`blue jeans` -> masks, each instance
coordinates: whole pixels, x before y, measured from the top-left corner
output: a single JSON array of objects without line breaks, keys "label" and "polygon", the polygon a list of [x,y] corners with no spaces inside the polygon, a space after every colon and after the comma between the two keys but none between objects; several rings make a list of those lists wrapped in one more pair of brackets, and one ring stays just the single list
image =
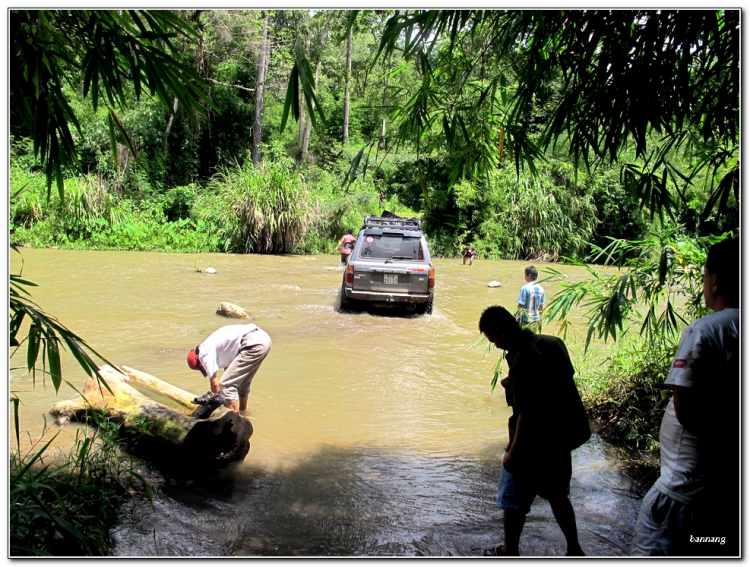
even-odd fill
[{"label": "blue jeans", "polygon": [[497,505],[504,510],[517,510],[527,515],[534,500],[537,495],[548,500],[552,500],[562,497],[567,497],[570,491],[570,480],[572,475],[571,454],[567,452],[562,454],[551,456],[542,463],[537,470],[524,471],[523,474],[511,473],[503,466],[498,484]]}]

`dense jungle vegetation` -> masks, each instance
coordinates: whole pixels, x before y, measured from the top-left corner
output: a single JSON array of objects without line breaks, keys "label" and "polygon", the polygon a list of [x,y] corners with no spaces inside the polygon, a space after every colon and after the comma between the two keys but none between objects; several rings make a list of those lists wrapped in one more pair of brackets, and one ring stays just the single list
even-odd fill
[{"label": "dense jungle vegetation", "polygon": [[[616,340],[621,347],[607,365],[581,382],[590,412],[629,448],[658,456],[658,427],[664,400],[660,388],[683,324],[700,314],[700,271],[708,244],[739,230],[739,11],[687,10],[549,11],[455,10],[201,10],[167,11],[15,10],[10,12],[10,243],[19,245],[98,249],[260,253],[329,253],[347,228],[358,228],[364,216],[386,210],[421,218],[434,255],[453,256],[470,244],[480,257],[606,263],[621,267],[617,276],[600,276],[593,266],[591,281],[565,288],[547,310],[548,323],[561,320],[576,305],[590,309],[590,335]],[[40,351],[55,388],[60,387],[59,343],[67,345],[84,369],[96,371],[95,352],[26,296],[30,283],[11,275],[10,346],[26,344],[28,371],[34,371]],[[38,458],[17,456],[14,477],[19,482]],[[15,338],[25,316],[33,322],[27,337]]]},{"label": "dense jungle vegetation", "polygon": [[[498,29],[503,21],[481,13],[455,37],[439,36],[421,52],[405,50],[403,37],[379,54],[380,43],[394,15],[384,11],[354,14],[347,11],[187,11],[178,13],[195,31],[170,39],[175,54],[186,68],[184,80],[205,87],[206,100],[197,96],[192,108],[158,87],[152,92],[130,79],[127,68],[118,71],[116,91],[96,96],[111,71],[103,58],[62,63],[64,57],[80,57],[87,37],[60,54],[59,102],[49,108],[49,122],[70,123],[69,140],[43,147],[16,112],[11,123],[11,191],[25,190],[11,201],[11,242],[39,246],[142,250],[313,253],[328,252],[347,227],[358,228],[363,216],[388,208],[422,217],[435,255],[451,256],[470,243],[481,258],[586,258],[590,243],[604,245],[608,237],[634,239],[665,228],[691,236],[706,236],[739,226],[735,195],[727,195],[729,215],[702,214],[716,186],[737,163],[737,151],[697,171],[694,164],[708,149],[664,142],[665,128],[650,127],[642,140],[621,141],[615,154],[575,155],[576,138],[545,147],[551,122],[568,119],[558,105],[571,80],[563,70],[550,70],[520,108],[512,102],[525,93],[518,88],[523,59],[511,50],[499,58],[484,31]],[[87,14],[50,11],[44,25],[35,11],[12,16],[14,33],[60,34],[70,27],[85,30]],[[66,192],[50,193],[43,158],[57,147],[62,160],[54,182],[65,182]],[[288,77],[299,68],[306,68],[315,103],[304,104],[307,91]],[[673,217],[653,218],[652,200],[659,205],[671,196],[677,201]],[[104,33],[99,58],[118,45]],[[31,64],[38,53],[23,53],[30,71],[48,72]],[[288,107],[288,93],[304,100]],[[643,114],[643,106],[621,112]],[[628,185],[646,184],[641,194]],[[265,242],[274,233],[275,245]]]}]

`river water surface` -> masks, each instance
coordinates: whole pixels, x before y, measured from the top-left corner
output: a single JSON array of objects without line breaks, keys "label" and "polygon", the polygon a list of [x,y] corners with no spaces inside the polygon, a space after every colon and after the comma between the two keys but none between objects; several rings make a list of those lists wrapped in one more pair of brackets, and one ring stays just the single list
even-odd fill
[{"label": "river water surface", "polygon": [[[240,323],[214,314],[219,303],[226,300],[246,308],[272,337],[273,347],[252,384],[248,415],[254,427],[249,456],[209,479],[179,482],[153,475],[159,489],[153,504],[137,498],[124,509],[113,533],[113,555],[129,556],[276,555],[283,556],[358,555],[467,555],[502,542],[502,516],[494,501],[509,413],[500,388],[491,394],[489,381],[500,351],[469,347],[479,338],[477,322],[483,308],[496,303],[513,310],[527,262],[479,260],[471,267],[450,259],[434,260],[438,277],[432,316],[338,312],[338,296],[342,275],[337,256],[202,255],[22,249],[22,257],[11,251],[11,270],[34,282],[33,299],[113,363],[127,365],[200,395],[208,389],[207,379],[187,368],[185,354],[221,325]],[[609,447],[596,437],[574,452],[574,476],[571,489],[583,549],[590,555],[623,555],[629,546],[640,501],[628,496],[629,481],[619,473]],[[11,388],[21,399],[21,427],[32,439],[41,434],[44,416],[57,400],[78,397],[65,383],[58,394],[38,377],[34,388],[19,356],[11,360]],[[546,502],[537,498],[522,538],[522,555],[562,555],[566,545]],[[80,389],[86,379],[70,355],[64,359],[64,378]],[[579,267],[558,267],[574,282],[586,277]],[[78,426],[65,426],[59,439],[62,448]],[[198,273],[195,268],[215,267],[217,274]],[[487,288],[493,279],[502,282],[502,288]],[[546,285],[548,300],[558,288]]]}]

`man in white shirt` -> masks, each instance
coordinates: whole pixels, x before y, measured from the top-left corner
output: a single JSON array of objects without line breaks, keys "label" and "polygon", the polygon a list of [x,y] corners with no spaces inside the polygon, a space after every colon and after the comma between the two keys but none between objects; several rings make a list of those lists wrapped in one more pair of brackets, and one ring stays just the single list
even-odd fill
[{"label": "man in white shirt", "polygon": [[521,289],[517,302],[517,306],[521,313],[521,318],[520,323],[525,327],[531,323],[539,323],[541,319],[541,312],[543,311],[546,295],[544,288],[537,283],[538,275],[538,271],[534,266],[530,266],[524,269],[524,278],[527,283]]},{"label": "man in white shirt", "polygon": [[[227,408],[241,412],[246,410],[251,383],[261,364],[270,351],[272,343],[268,334],[255,324],[247,325],[231,325],[223,327],[213,333],[197,347],[188,353],[187,362],[191,369],[201,371],[204,376],[209,377],[210,391],[206,395],[196,399],[194,403],[204,404],[204,409],[197,417],[204,419],[223,403]],[[220,380],[217,374],[220,368],[226,369]]]},{"label": "man in white shirt", "polygon": [[664,387],[673,389],[673,396],[668,405],[660,428],[661,476],[642,501],[630,555],[729,556],[739,555],[740,531],[740,449],[739,284],[740,253],[738,240],[731,238],[709,248],[703,276],[703,292],[706,305],[715,312],[693,322],[683,333]]}]

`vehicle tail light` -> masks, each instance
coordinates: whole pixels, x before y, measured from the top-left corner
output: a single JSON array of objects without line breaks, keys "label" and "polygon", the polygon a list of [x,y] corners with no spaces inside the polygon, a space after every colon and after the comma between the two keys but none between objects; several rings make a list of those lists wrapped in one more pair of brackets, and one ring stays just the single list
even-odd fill
[{"label": "vehicle tail light", "polygon": [[435,270],[431,269],[429,273],[428,284],[428,288],[433,288],[435,285]]},{"label": "vehicle tail light", "polygon": [[348,265],[347,268],[346,279],[346,283],[353,283],[353,271],[354,269],[352,265]]}]

